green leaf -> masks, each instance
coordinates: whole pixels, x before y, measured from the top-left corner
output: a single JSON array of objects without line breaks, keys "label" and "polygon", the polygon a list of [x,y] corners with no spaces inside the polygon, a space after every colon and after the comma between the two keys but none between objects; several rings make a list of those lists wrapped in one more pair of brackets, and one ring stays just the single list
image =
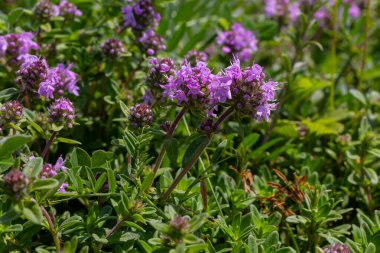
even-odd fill
[{"label": "green leaf", "polygon": [[376,247],[373,243],[369,243],[367,247],[364,252],[365,253],[376,253]]},{"label": "green leaf", "polygon": [[120,102],[119,100],[120,107],[124,115],[128,118],[129,116],[129,109],[125,104],[125,103],[120,100]]},{"label": "green leaf", "polygon": [[172,164],[176,164],[177,162],[178,155],[179,149],[179,145],[177,140],[173,138],[170,138],[165,141],[166,147],[166,151],[170,161],[171,161]]},{"label": "green leaf", "polygon": [[11,154],[18,149],[24,145],[32,140],[32,137],[27,135],[14,135],[12,136],[0,138],[0,157],[3,157]]},{"label": "green leaf", "polygon": [[55,179],[53,178],[50,178],[46,179],[41,179],[34,182],[32,183],[30,191],[33,192],[31,191],[44,190],[49,190],[52,188],[59,186],[59,182]]},{"label": "green leaf", "polygon": [[91,160],[92,166],[92,168],[104,168],[107,162],[108,161],[112,160],[114,155],[112,152],[107,152],[102,150],[98,150],[94,152],[93,151]]},{"label": "green leaf", "polygon": [[279,249],[275,252],[278,253],[296,253],[296,252],[293,248],[289,247],[286,247]]},{"label": "green leaf", "polygon": [[23,170],[23,172],[27,177],[31,178],[35,178],[39,177],[41,171],[43,167],[43,160],[41,157],[37,157],[27,163]]},{"label": "green leaf", "polygon": [[15,8],[8,14],[7,19],[7,23],[10,25],[14,25],[21,17],[24,13],[30,14],[30,11],[22,8]]},{"label": "green leaf", "polygon": [[184,155],[182,163],[183,168],[186,168],[193,160],[198,158],[210,141],[210,137],[206,135],[201,135],[197,137],[189,144],[189,145]]},{"label": "green leaf", "polygon": [[66,138],[59,137],[55,139],[57,140],[55,141],[63,143],[72,144],[81,145],[81,142],[74,140]]},{"label": "green leaf", "polygon": [[260,136],[260,135],[256,133],[252,133],[250,134],[244,138],[242,142],[240,144],[238,148],[242,147],[249,148],[253,146],[258,140]]},{"label": "green leaf", "polygon": [[71,154],[70,161],[73,167],[80,166],[84,166],[91,167],[91,159],[87,152],[84,150],[80,148],[74,148],[73,152]]},{"label": "green leaf", "polygon": [[107,178],[107,174],[105,173],[104,173],[100,175],[96,181],[94,188],[95,188],[94,192],[96,193],[97,192],[101,189],[105,182]]},{"label": "green leaf", "polygon": [[150,253],[152,252],[152,248],[149,244],[142,240],[139,240],[137,241],[140,246],[146,253]]},{"label": "green leaf", "polygon": [[28,205],[24,206],[22,213],[28,220],[35,224],[36,224],[40,225],[42,222],[42,213],[41,209],[38,205],[38,204],[34,202],[30,202]]},{"label": "green leaf", "polygon": [[109,168],[107,169],[107,173],[109,188],[109,192],[111,193],[115,193],[116,191],[116,186],[117,188],[116,182],[116,178],[114,172],[111,168]]},{"label": "green leaf", "polygon": [[19,93],[18,89],[14,88],[7,88],[9,89],[4,89],[0,91],[0,101],[5,101],[10,100],[8,99],[15,95]]},{"label": "green leaf", "polygon": [[364,105],[367,105],[367,101],[365,97],[361,91],[354,89],[350,89],[349,92],[350,94]]},{"label": "green leaf", "polygon": [[218,162],[219,161],[222,154],[228,142],[228,140],[224,140],[220,143],[219,144],[212,156],[211,163],[212,164],[214,164]]}]

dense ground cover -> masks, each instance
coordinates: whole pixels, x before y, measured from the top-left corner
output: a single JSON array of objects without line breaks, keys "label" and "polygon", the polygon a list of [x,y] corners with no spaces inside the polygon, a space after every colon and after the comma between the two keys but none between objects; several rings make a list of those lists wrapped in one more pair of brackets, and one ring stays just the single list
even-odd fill
[{"label": "dense ground cover", "polygon": [[302,253],[306,252],[373,253],[380,252],[379,170],[380,165],[379,128],[380,89],[379,4],[377,0],[217,0],[155,1],[79,0],[43,1],[25,0],[2,0],[0,7],[0,252],[235,252]]}]

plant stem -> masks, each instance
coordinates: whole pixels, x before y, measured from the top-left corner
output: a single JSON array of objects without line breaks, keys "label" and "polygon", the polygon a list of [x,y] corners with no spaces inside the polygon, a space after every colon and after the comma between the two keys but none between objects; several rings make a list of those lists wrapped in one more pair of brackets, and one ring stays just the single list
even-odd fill
[{"label": "plant stem", "polygon": [[370,17],[370,10],[371,0],[367,0],[366,16],[364,32],[365,39],[364,40],[364,46],[362,55],[362,59],[360,72],[359,79],[358,88],[361,89],[362,87],[362,83],[364,72],[366,61],[367,52],[368,46],[368,36]]},{"label": "plant stem", "polygon": [[338,3],[335,3],[333,7],[332,23],[333,29],[332,46],[332,50],[331,75],[330,95],[329,99],[330,101],[330,111],[333,111],[334,109],[335,86],[335,82],[336,62],[336,54],[337,26],[337,7]]},{"label": "plant stem", "polygon": [[125,219],[125,217],[124,217],[120,219],[118,219],[118,220],[114,227],[112,227],[112,229],[107,233],[105,238],[107,239],[121,227],[122,223]]},{"label": "plant stem", "polygon": [[296,240],[293,232],[289,224],[287,223],[286,222],[287,229],[289,233],[291,239],[294,247],[297,253],[300,253],[300,250],[298,244]]},{"label": "plant stem", "polygon": [[60,249],[60,241],[58,237],[58,233],[56,232],[55,227],[51,218],[49,214],[43,206],[40,206],[42,212],[48,223],[50,229],[49,229],[51,233],[55,244],[56,250],[57,253],[61,252]]},{"label": "plant stem", "polygon": [[[168,130],[166,135],[167,139],[170,139],[172,136],[179,122],[184,115],[187,111],[187,107],[183,107],[174,120],[170,126],[169,130]],[[153,178],[153,180],[159,168],[160,167],[166,151],[166,144],[164,143],[161,148],[159,155],[157,159],[154,167],[153,170],[154,175]],[[149,188],[148,186],[147,190]]]},{"label": "plant stem", "polygon": [[[213,132],[211,133],[210,133],[208,141],[203,144],[203,145],[185,167],[181,173],[175,178],[171,185],[168,189],[159,199],[159,201],[164,201],[169,197],[171,193],[182,179],[192,167],[209,144],[212,138]],[[231,115],[234,110],[234,107],[230,107],[223,113],[221,115],[215,123],[213,127],[214,132],[219,128],[220,124]]]},{"label": "plant stem", "polygon": [[46,156],[52,143],[58,132],[56,132],[54,131],[51,136],[49,140],[47,141],[43,151],[41,154],[41,157],[44,159]]}]

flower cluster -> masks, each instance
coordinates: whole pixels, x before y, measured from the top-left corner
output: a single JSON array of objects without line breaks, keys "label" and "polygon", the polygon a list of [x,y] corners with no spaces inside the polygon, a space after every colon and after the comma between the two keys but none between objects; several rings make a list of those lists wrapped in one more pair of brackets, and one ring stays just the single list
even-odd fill
[{"label": "flower cluster", "polygon": [[73,126],[74,121],[75,117],[75,111],[73,105],[71,101],[65,98],[59,98],[52,103],[49,108],[49,122],[53,123],[55,126],[60,127],[65,127],[72,128]]},{"label": "flower cluster", "polygon": [[137,104],[134,106],[130,107],[129,112],[129,120],[132,126],[136,127],[140,127],[149,126],[153,123],[153,118],[152,111],[149,105],[145,104]]},{"label": "flower cluster", "polygon": [[17,77],[16,82],[25,89],[34,93],[38,90],[39,84],[47,79],[49,68],[45,59],[34,56],[27,56],[23,57],[24,61],[19,69],[16,73]]},{"label": "flower cluster", "polygon": [[101,49],[104,56],[108,59],[114,59],[120,57],[125,51],[124,45],[123,45],[122,41],[119,40],[115,38],[111,38],[107,40],[101,45]]},{"label": "flower cluster", "polygon": [[324,248],[324,253],[351,253],[350,249],[348,248],[349,247],[343,244],[337,243],[335,244],[333,244],[326,248]]},{"label": "flower cluster", "polygon": [[45,23],[50,21],[53,17],[55,17],[59,15],[59,7],[56,5],[55,5],[48,0],[41,0],[35,5],[34,12],[36,17],[41,23]]},{"label": "flower cluster", "polygon": [[70,19],[75,17],[82,16],[82,12],[73,4],[69,2],[66,0],[61,0],[59,6],[59,15],[65,18],[66,19]]},{"label": "flower cluster", "polygon": [[154,10],[151,0],[139,0],[138,2],[132,5],[133,6],[128,5],[122,8],[122,12],[124,16],[124,26],[127,28],[131,27],[135,32],[140,32],[145,30],[151,27],[155,27],[160,19],[160,15]]},{"label": "flower cluster", "polygon": [[257,51],[257,39],[251,31],[245,29],[242,25],[238,23],[234,23],[231,27],[230,31],[227,31],[219,33],[216,39],[217,45],[221,46],[223,53],[227,55],[232,59],[233,55],[239,59],[243,62],[247,61],[251,58],[253,53]]},{"label": "flower cluster", "polygon": [[57,67],[49,69],[49,71],[46,80],[40,83],[39,86],[38,93],[42,96],[47,98],[51,98],[63,96],[65,91],[66,91],[77,96],[79,95],[78,91],[79,89],[77,85],[76,86],[78,79],[78,75],[70,70],[72,68],[72,64],[66,67],[62,64],[58,64]]},{"label": "flower cluster", "polygon": [[290,0],[266,0],[265,3],[265,12],[266,16],[271,17],[279,17],[284,18],[289,17],[289,18],[292,22],[296,21],[298,17],[301,13],[300,7],[300,3],[299,1],[295,1],[291,2]]},{"label": "flower cluster", "polygon": [[165,50],[166,48],[163,38],[159,35],[152,29],[147,29],[138,40],[145,51],[149,56],[155,55],[159,52],[157,51]]},{"label": "flower cluster", "polygon": [[15,194],[15,197],[19,199],[20,195],[24,195],[27,187],[30,181],[28,177],[23,173],[20,171],[16,170],[12,170],[5,175],[4,174],[3,180],[3,184],[4,188],[10,191]]},{"label": "flower cluster", "polygon": [[22,32],[24,33],[16,34],[8,34],[4,36],[0,36],[0,57],[5,57],[8,59],[10,59],[12,64],[16,64],[19,60],[20,56],[28,54],[30,50],[38,50],[39,48],[38,44],[36,43],[32,40],[34,36],[32,33],[26,32]]},{"label": "flower cluster", "polygon": [[17,124],[20,119],[21,119],[23,112],[23,107],[20,103],[20,102],[14,100],[6,103],[1,106],[0,117],[0,129],[1,131],[1,127],[10,123]]},{"label": "flower cluster", "polygon": [[[353,19],[357,19],[360,17],[361,13],[360,5],[364,3],[366,1],[362,0],[342,0],[342,5],[338,7],[339,11],[339,12],[343,12],[345,6],[348,5],[348,15]],[[319,21],[320,26],[325,26],[329,23],[331,18],[331,14],[328,8],[328,7],[333,8],[336,2],[334,1],[330,1],[328,6],[323,6],[318,9],[315,13],[314,15],[315,19]]]},{"label": "flower cluster", "polygon": [[184,59],[183,64],[187,62],[192,66],[195,66],[197,62],[201,61],[202,62],[206,62],[208,58],[207,54],[204,52],[196,50],[191,50],[185,55]]},{"label": "flower cluster", "polygon": [[59,157],[55,165],[53,166],[52,164],[48,163],[46,163],[44,164],[41,172],[40,175],[41,178],[48,178],[53,177],[57,174],[59,170],[65,171],[67,169],[63,166],[64,162],[64,161],[62,157]]}]

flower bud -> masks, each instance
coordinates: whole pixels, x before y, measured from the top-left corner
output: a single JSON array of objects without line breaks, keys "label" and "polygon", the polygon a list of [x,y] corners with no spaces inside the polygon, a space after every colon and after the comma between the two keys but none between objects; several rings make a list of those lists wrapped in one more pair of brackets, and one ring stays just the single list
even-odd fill
[{"label": "flower bud", "polygon": [[49,108],[49,122],[53,123],[54,124],[58,127],[65,127],[72,128],[73,126],[74,121],[75,117],[75,111],[73,107],[73,105],[71,101],[65,98],[59,98],[53,102]]},{"label": "flower bud", "polygon": [[59,7],[53,4],[48,0],[40,0],[35,6],[34,13],[37,19],[42,23],[46,23],[52,19],[54,17],[59,15]]},{"label": "flower bud", "polygon": [[120,57],[125,51],[124,45],[123,45],[122,41],[119,40],[115,38],[111,38],[107,40],[101,45],[101,49],[104,56],[109,59],[114,59]]},{"label": "flower bud", "polygon": [[4,125],[6,125],[10,123],[17,124],[22,117],[23,111],[23,106],[18,101],[14,100],[6,103],[2,105],[0,115],[0,127]]},{"label": "flower bud", "polygon": [[151,110],[149,105],[145,104],[137,104],[134,106],[130,107],[129,116],[129,120],[132,126],[136,127],[140,127],[149,126],[153,123],[153,119],[152,110]]},{"label": "flower bud", "polygon": [[20,171],[16,170],[12,170],[6,174],[3,178],[4,184],[4,188],[10,191],[15,194],[15,195],[17,199],[20,195],[24,195],[27,187],[29,183],[29,179],[28,178],[25,174]]}]

